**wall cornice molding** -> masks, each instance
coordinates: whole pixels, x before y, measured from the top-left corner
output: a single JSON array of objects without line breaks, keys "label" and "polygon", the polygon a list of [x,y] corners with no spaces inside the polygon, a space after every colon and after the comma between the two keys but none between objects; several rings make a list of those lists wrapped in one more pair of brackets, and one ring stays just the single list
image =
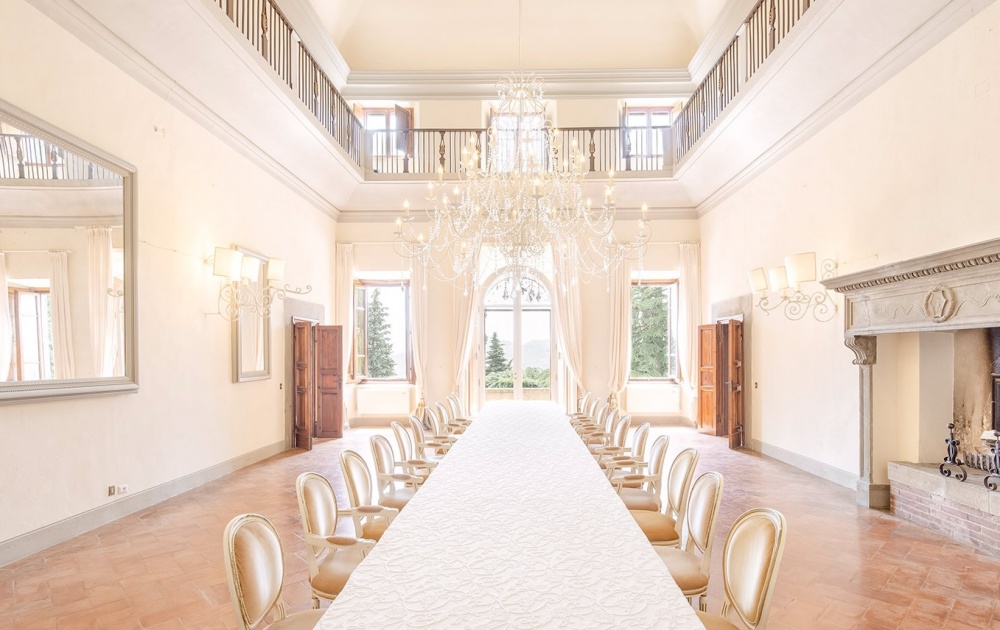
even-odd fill
[{"label": "wall cornice molding", "polygon": [[[340,211],[325,198],[183,87],[165,72],[147,59],[111,30],[72,0],[26,0],[33,6],[117,67],[171,105],[175,107],[239,153],[270,174],[324,214],[336,220]],[[205,0],[187,0],[204,5]]]},{"label": "wall cornice molding", "polygon": [[703,39],[688,65],[688,72],[692,80],[699,83],[715,65],[739,30],[757,2],[757,0],[729,0]]},{"label": "wall cornice molding", "polygon": [[[400,209],[356,210],[342,209],[337,223],[393,223],[400,214]],[[648,221],[667,220],[698,220],[698,214],[693,208],[648,208],[647,217]],[[619,209],[616,213],[616,221],[633,221],[641,218],[641,209],[635,208]]]},{"label": "wall cornice molding", "polygon": [[[345,98],[353,100],[379,99],[410,100],[485,99],[496,98],[496,82],[507,70],[475,70],[471,71],[351,71],[343,91]],[[669,69],[632,69],[568,70],[550,69],[528,70],[545,80],[546,97],[609,97],[622,98],[648,96],[667,98],[688,98],[694,86],[686,68]]]}]

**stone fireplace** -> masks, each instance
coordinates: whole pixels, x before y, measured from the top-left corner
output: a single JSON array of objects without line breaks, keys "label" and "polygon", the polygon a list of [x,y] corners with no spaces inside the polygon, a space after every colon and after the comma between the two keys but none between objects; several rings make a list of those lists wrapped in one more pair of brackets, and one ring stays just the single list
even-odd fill
[{"label": "stone fireplace", "polygon": [[[825,286],[844,295],[845,343],[855,354],[854,363],[859,366],[860,457],[858,491],[858,503],[870,507],[889,508],[891,485],[884,482],[888,462],[874,458],[873,435],[879,421],[875,414],[874,372],[880,338],[887,348],[905,335],[918,338],[920,364],[918,378],[921,390],[928,384],[943,390],[954,380],[952,402],[939,396],[932,405],[920,400],[920,417],[912,427],[899,432],[899,440],[909,439],[913,432],[919,433],[920,446],[913,448],[912,464],[934,464],[933,473],[944,456],[948,422],[955,422],[960,453],[968,449],[981,454],[989,452],[982,440],[984,431],[1000,428],[1000,405],[996,375],[1000,371],[1000,241],[998,239],[825,280]],[[990,496],[976,504],[983,505],[1000,496]],[[962,491],[973,489],[971,476]],[[950,484],[963,483],[951,478],[944,480]],[[979,487],[986,491],[979,476]]]}]

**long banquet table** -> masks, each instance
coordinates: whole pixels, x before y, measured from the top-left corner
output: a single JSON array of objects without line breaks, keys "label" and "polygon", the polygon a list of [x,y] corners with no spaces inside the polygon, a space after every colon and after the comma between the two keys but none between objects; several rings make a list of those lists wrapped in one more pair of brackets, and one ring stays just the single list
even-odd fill
[{"label": "long banquet table", "polygon": [[488,405],[449,452],[354,573],[338,598],[329,607],[316,629],[483,629],[487,628],[658,629],[703,628],[693,610],[579,438],[555,404],[499,401]]}]

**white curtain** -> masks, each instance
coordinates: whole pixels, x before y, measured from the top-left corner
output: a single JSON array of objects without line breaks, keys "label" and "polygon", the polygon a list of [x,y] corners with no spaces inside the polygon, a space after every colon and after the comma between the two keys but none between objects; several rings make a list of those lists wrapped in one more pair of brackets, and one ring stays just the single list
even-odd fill
[{"label": "white curtain", "polygon": [[631,266],[624,261],[611,275],[609,279],[610,325],[610,351],[609,355],[611,376],[609,384],[609,401],[616,405],[628,381],[631,362]]},{"label": "white curtain", "polygon": [[412,264],[410,282],[410,296],[411,344],[416,391],[418,403],[418,413],[425,405],[425,390],[426,376],[425,371],[428,342],[426,306],[428,297],[426,270],[422,262],[418,260]]},{"label": "white curtain", "polygon": [[353,357],[354,333],[353,329],[354,311],[353,299],[354,295],[354,267],[353,244],[347,243],[336,243],[335,305],[334,322],[342,326],[343,346],[343,373],[345,377],[352,372],[351,362]]},{"label": "white curtain", "polygon": [[13,333],[8,294],[5,254],[0,251],[0,381],[6,381],[9,377],[9,370],[12,358],[12,341]]},{"label": "white curtain", "polygon": [[100,377],[113,376],[115,359],[114,354],[114,332],[115,316],[112,297],[109,292],[113,285],[112,248],[111,227],[93,227],[87,229],[89,245],[89,309],[94,361],[95,376]]},{"label": "white curtain", "polygon": [[[342,372],[345,383],[353,371],[354,349],[354,269],[353,243],[336,243],[335,295],[334,323],[342,326],[342,346],[343,360]],[[350,418],[349,411],[353,404],[348,401],[353,394],[353,386],[350,388],[344,387],[342,416],[345,427],[349,426]]]},{"label": "white curtain", "polygon": [[475,332],[476,328],[475,319],[480,298],[479,284],[475,283],[471,288],[455,288],[455,297],[454,301],[456,305],[455,320],[457,333],[454,359],[455,363],[455,390],[467,410],[471,410],[472,401],[470,395],[470,364],[474,351],[476,339]]},{"label": "white curtain", "polygon": [[[568,412],[575,411],[576,398],[583,385],[582,378],[583,373],[582,346],[583,342],[581,297],[579,284],[571,278],[562,278],[560,261],[555,259],[553,267],[553,290],[551,296],[556,327],[557,338],[566,376],[566,382],[560,384],[560,402]],[[554,257],[559,255],[553,249]]]},{"label": "white curtain", "polygon": [[698,327],[701,323],[700,308],[701,304],[700,289],[700,246],[696,243],[685,243],[680,245],[678,324],[678,356],[682,389],[682,404],[687,405],[687,415],[693,420],[697,420],[697,359]]},{"label": "white curtain", "polygon": [[66,252],[51,252],[51,273],[50,296],[54,373],[55,379],[70,379],[75,377],[75,364],[73,350],[73,342],[68,271],[68,257]]}]

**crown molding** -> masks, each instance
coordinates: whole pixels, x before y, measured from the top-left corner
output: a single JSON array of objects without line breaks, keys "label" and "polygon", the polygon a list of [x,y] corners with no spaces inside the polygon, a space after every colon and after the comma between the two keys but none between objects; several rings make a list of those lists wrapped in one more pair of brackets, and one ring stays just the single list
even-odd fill
[{"label": "crown molding", "polygon": [[[393,223],[400,214],[400,209],[358,210],[341,209],[338,224],[355,223]],[[666,220],[698,220],[698,213],[694,208],[683,207],[681,208],[649,208],[647,212],[647,220],[651,221]],[[618,209],[616,215],[616,221],[632,221],[641,218],[641,210],[638,208]]]},{"label": "crown molding", "polygon": [[339,90],[343,90],[351,73],[350,67],[338,49],[310,0],[281,0],[281,11],[313,58]]},{"label": "crown molding", "polygon": [[[497,98],[496,82],[507,70],[475,70],[471,71],[352,71],[342,93],[348,100],[389,99],[400,101]],[[625,98],[647,96],[670,98],[688,98],[694,87],[688,71],[682,68],[667,69],[539,70],[526,71],[545,79],[546,97],[606,97]]]},{"label": "crown molding", "polygon": [[[72,0],[25,0],[31,5],[131,77],[199,124],[222,141],[294,191],[324,214],[336,220],[340,211],[330,202],[170,77],[167,73],[151,62],[96,18]],[[194,8],[206,8],[205,0],[185,0]],[[224,39],[234,39],[227,34]]]},{"label": "crown molding", "polygon": [[[697,205],[697,215],[702,218],[749,182],[810,139],[817,133],[861,101],[991,3],[994,0],[965,0],[958,2],[951,2],[882,57],[819,108],[732,178]],[[722,129],[716,129],[705,135],[721,133]],[[782,55],[793,55],[794,51],[789,49]],[[747,97],[749,90],[736,98]]]}]

